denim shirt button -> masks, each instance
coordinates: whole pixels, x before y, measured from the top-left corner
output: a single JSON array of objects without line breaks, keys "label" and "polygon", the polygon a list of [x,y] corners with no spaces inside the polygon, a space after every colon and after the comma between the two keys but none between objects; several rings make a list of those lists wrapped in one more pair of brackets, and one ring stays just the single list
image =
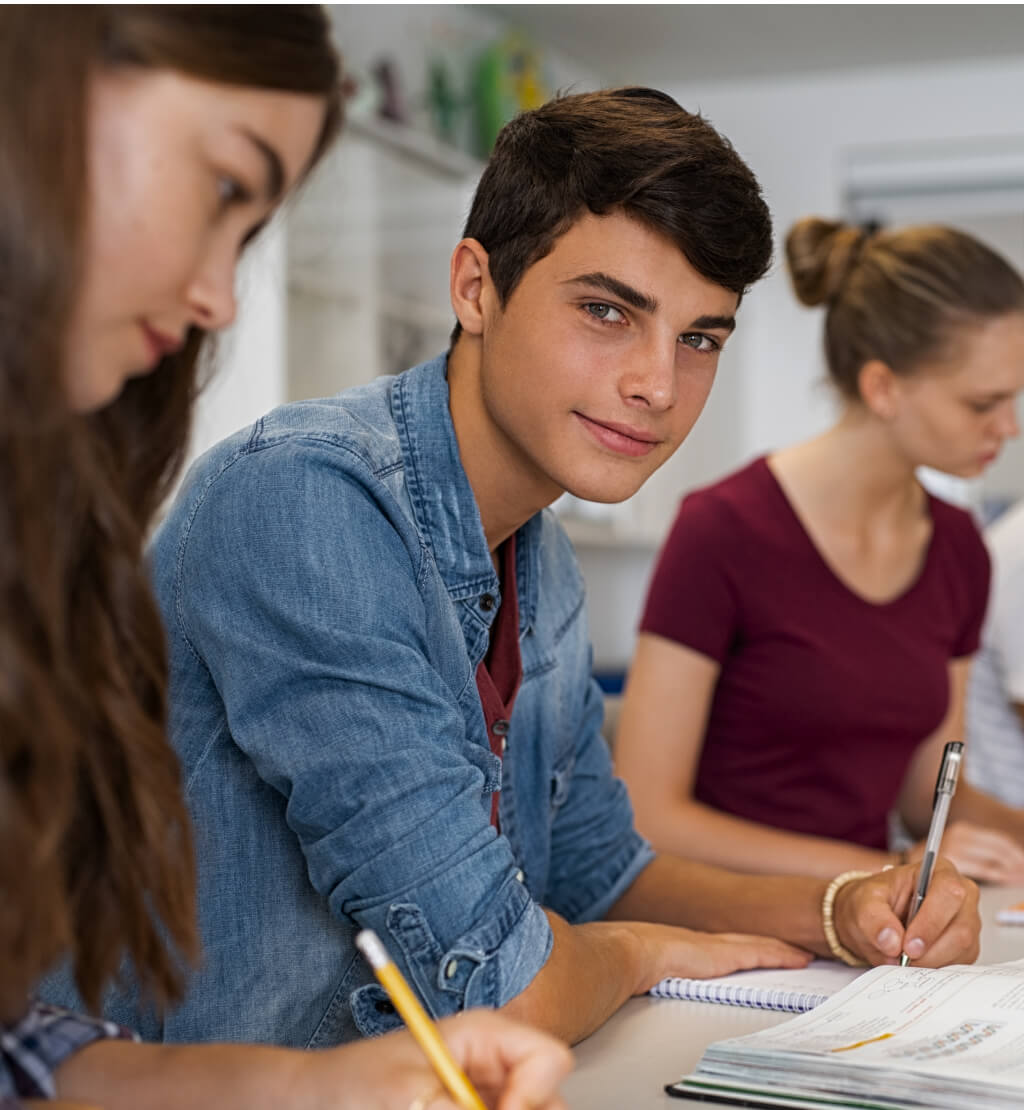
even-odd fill
[{"label": "denim shirt button", "polygon": [[486,592],[480,599],[480,606],[486,613],[494,609],[496,602],[494,596]]},{"label": "denim shirt button", "polygon": [[456,975],[458,968],[458,961],[455,959],[451,959],[447,964],[444,971],[445,978],[450,980]]},{"label": "denim shirt button", "polygon": [[505,736],[509,733],[510,724],[507,719],[497,719],[492,726],[492,732],[498,736]]},{"label": "denim shirt button", "polygon": [[525,876],[523,870],[519,868],[515,875],[516,880],[522,884],[525,880]]}]

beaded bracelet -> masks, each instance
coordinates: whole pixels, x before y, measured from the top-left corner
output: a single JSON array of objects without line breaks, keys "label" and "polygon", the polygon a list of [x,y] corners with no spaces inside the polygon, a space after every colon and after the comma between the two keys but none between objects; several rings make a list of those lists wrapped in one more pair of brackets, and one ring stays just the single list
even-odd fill
[{"label": "beaded bracelet", "polygon": [[845,948],[840,941],[835,927],[833,914],[835,898],[840,888],[849,882],[868,877],[874,872],[854,870],[841,873],[832,880],[826,889],[822,903],[822,923],[824,935],[832,956],[849,966],[858,967],[867,966],[867,963]]}]

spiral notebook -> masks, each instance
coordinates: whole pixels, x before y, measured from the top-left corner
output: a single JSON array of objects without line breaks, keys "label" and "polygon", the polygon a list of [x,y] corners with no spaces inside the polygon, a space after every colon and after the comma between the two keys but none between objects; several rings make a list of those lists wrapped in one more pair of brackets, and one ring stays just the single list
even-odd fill
[{"label": "spiral notebook", "polygon": [[670,977],[662,980],[648,992],[653,996],[687,1001],[706,1002],[794,1013],[801,1013],[813,1009],[854,980],[863,970],[824,960],[814,960],[804,969],[761,969],[737,972],[728,976],[710,979],[699,979]]}]

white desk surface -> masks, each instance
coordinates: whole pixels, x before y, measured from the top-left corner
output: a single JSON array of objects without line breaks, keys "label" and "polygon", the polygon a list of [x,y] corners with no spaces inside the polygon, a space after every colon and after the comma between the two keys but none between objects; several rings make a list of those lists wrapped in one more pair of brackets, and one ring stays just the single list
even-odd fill
[{"label": "white desk surface", "polygon": [[[683,1002],[646,996],[632,999],[600,1029],[575,1048],[576,1068],[561,1090],[570,1110],[673,1110],[686,1104],[665,1094],[663,1088],[694,1069],[708,1043],[750,1032],[787,1020],[791,1015],[717,1004]],[[991,963],[1024,958],[1024,926],[999,926],[993,919],[998,909],[1024,900],[1024,887],[984,887],[981,893],[982,936],[980,962]]]}]

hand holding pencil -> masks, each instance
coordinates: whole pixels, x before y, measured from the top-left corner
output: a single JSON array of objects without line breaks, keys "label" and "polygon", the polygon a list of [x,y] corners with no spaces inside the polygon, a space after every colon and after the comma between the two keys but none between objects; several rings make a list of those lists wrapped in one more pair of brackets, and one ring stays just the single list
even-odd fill
[{"label": "hand holding pencil", "polygon": [[[557,1095],[557,1087],[572,1065],[572,1055],[564,1045],[545,1034],[486,1010],[471,1011],[433,1023],[374,933],[366,929],[355,941],[388,993],[418,1047],[390,1072],[388,1090],[409,1089],[410,1101],[393,1103],[396,1110],[565,1110],[565,1104]],[[385,1039],[399,1046],[404,1035],[394,1033]],[[392,1100],[380,1100],[381,1110],[391,1110]],[[415,1077],[402,1075],[405,1070],[414,1071]]]}]

